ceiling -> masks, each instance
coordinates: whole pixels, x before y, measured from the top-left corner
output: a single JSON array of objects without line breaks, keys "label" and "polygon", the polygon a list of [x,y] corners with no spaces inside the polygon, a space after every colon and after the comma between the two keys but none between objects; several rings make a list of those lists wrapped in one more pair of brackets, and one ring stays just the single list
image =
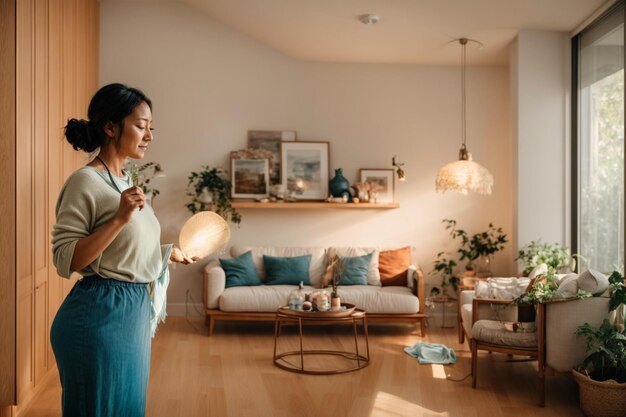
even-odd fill
[{"label": "ceiling", "polygon": [[[485,45],[479,50],[476,44],[468,44],[467,59],[469,65],[506,65],[508,61],[508,46],[521,29],[546,30],[570,32],[584,22],[597,10],[607,4],[607,0],[177,0],[200,10],[215,19],[293,58],[310,61],[405,64],[458,64],[460,59],[460,46],[450,40],[461,37],[476,39]],[[374,25],[364,25],[357,16],[368,13],[380,15],[380,22]]]}]

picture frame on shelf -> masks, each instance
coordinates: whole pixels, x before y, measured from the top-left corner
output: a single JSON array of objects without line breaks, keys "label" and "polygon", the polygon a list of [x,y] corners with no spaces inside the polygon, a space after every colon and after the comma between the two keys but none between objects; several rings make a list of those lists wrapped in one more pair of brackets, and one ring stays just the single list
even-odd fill
[{"label": "picture frame on shelf", "polygon": [[270,168],[270,185],[281,184],[281,142],[286,141],[293,142],[297,139],[296,131],[286,130],[248,130],[248,148],[257,149],[263,149],[272,153],[272,160]]},{"label": "picture frame on shelf", "polygon": [[[377,191],[370,190],[370,196],[369,201],[379,203],[395,203],[395,178],[393,169],[375,168],[360,168],[360,182],[364,183],[377,184]],[[375,198],[371,195],[376,194]]]},{"label": "picture frame on shelf", "polygon": [[324,200],[328,197],[329,191],[329,142],[319,141],[308,141],[306,142],[281,142],[281,151],[282,185],[292,197],[298,200]]},{"label": "picture frame on shelf", "polygon": [[269,196],[269,159],[251,159],[233,158],[231,153],[231,181],[232,185],[231,194],[232,198],[250,199],[265,198]]}]

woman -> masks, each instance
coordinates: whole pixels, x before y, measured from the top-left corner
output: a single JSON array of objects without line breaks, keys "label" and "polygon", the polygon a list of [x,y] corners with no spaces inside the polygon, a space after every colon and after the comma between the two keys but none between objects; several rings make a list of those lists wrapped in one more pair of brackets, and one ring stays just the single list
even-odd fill
[{"label": "woman", "polygon": [[153,138],[152,129],[151,101],[139,90],[120,84],[111,84],[101,88],[91,100],[88,111],[88,121],[71,119],[65,128],[65,136],[74,149],[91,153],[99,149],[98,155],[86,166],[79,169],[68,178],[60,193],[56,208],[56,223],[52,231],[53,259],[60,276],[68,278],[74,271],[83,276],[75,285],[61,306],[52,325],[51,342],[59,370],[63,390],[62,401],[64,417],[144,417],[150,358],[150,321],[151,317],[150,284],[167,271],[168,260],[185,264],[195,262],[178,249],[160,245],[160,226],[141,189],[133,184],[123,167],[127,158],[142,159]]}]

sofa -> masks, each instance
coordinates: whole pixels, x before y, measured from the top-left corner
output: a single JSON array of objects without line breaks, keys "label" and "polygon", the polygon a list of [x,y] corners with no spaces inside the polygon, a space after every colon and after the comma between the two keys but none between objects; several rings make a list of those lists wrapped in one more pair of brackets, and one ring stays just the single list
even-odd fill
[{"label": "sofa", "polygon": [[[286,259],[297,257],[305,257],[310,260],[308,267],[309,284],[304,286],[304,292],[311,292],[322,287],[330,260],[337,257],[345,259],[352,257],[356,258],[362,255],[371,254],[364,285],[339,285],[338,293],[343,303],[350,303],[367,312],[367,322],[394,322],[420,324],[421,334],[425,335],[424,275],[420,267],[409,262],[405,272],[401,272],[400,280],[384,281],[385,285],[381,279],[381,265],[379,261],[389,262],[389,254],[395,251],[372,247],[257,247],[242,245],[233,245],[230,249],[230,259],[239,259],[251,255],[254,268],[261,281],[255,285],[243,285],[231,286],[227,285],[227,273],[222,265],[229,259],[215,260],[208,263],[203,269],[204,294],[203,299],[209,336],[213,334],[215,322],[220,320],[255,321],[273,321],[278,308],[286,305],[290,293],[299,287],[295,284],[269,284],[264,259],[273,259],[267,257],[280,257]],[[410,248],[406,247],[398,250],[407,250],[410,258]]]}]

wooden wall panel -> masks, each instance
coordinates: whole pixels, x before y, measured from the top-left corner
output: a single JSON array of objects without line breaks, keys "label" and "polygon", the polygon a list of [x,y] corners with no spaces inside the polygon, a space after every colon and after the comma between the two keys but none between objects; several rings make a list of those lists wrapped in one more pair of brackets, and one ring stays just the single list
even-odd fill
[{"label": "wooden wall panel", "polygon": [[34,353],[33,349],[34,327],[33,316],[34,302],[33,245],[33,177],[32,173],[34,116],[34,44],[35,40],[34,23],[34,0],[22,0],[17,2],[16,30],[17,34],[17,112],[16,116],[17,122],[16,140],[18,145],[16,153],[17,197],[17,300],[18,304],[17,313],[17,398],[19,402],[34,385]]},{"label": "wooden wall panel", "polygon": [[[63,149],[62,144],[64,123],[62,112],[63,98],[62,69],[62,56],[63,52],[62,45],[62,0],[50,0],[49,5],[48,42],[48,69],[49,73],[48,96],[48,136],[49,166],[48,185],[49,191],[47,205],[48,223],[51,228],[55,221],[55,210],[56,200],[62,184],[63,176]],[[57,276],[55,267],[51,264],[48,273],[48,316],[50,325],[62,300],[62,288],[63,280]],[[54,355],[50,344],[48,342],[47,351],[47,361],[48,367],[54,366]],[[48,245],[51,240],[48,235]]]},{"label": "wooden wall panel", "polygon": [[[71,118],[76,118],[80,116],[77,110],[76,98],[77,96],[77,84],[76,80],[77,64],[76,43],[77,39],[77,29],[76,6],[77,0],[63,0],[63,73],[62,77],[63,89],[63,106],[62,104],[64,125],[67,120]],[[66,141],[63,141],[63,174],[62,178],[67,178],[75,169],[78,165],[77,156],[78,152],[74,151]],[[64,280],[62,283],[62,294],[64,298],[67,295],[73,286],[73,280]]]},{"label": "wooden wall panel", "polygon": [[[76,30],[77,24],[75,15],[76,11],[76,0],[65,0],[63,3],[64,8],[63,13],[63,55],[64,59],[63,66],[63,83],[64,87],[63,100],[63,111],[65,120],[79,116],[76,103],[76,91],[77,87],[76,82]],[[64,171],[64,178],[70,175],[76,165],[75,156],[75,152],[65,147],[63,165]]]},{"label": "wooden wall panel", "polygon": [[16,403],[15,375],[16,369],[16,228],[16,212],[15,208],[16,198],[15,146],[16,118],[16,69],[15,64],[16,60],[15,29],[16,8],[15,0],[1,0],[0,5],[0,127],[0,187],[3,195],[0,199],[0,260],[0,330],[0,382],[0,416],[8,416],[12,413],[9,405]]},{"label": "wooden wall panel", "polygon": [[[6,344],[0,339],[0,365],[10,360],[12,367],[1,367],[0,416],[19,414],[49,377],[55,365],[49,341],[49,332],[55,314],[64,297],[75,281],[59,278],[52,263],[50,240],[50,230],[55,221],[54,211],[58,194],[67,176],[84,163],[84,158],[63,139],[63,128],[70,117],[85,117],[87,105],[97,85],[97,64],[98,54],[97,33],[99,13],[97,0],[0,0],[1,19],[12,19],[13,25],[0,21],[0,47],[7,46],[6,42],[13,42],[13,48],[1,49],[0,110],[0,122],[9,128],[1,132],[0,163],[6,156],[9,160],[0,169],[10,168],[6,175],[0,175],[0,181],[10,181],[6,188],[13,210],[6,210],[7,216],[1,217],[0,226],[14,240],[6,246],[0,245],[4,258],[16,260],[6,266],[13,285],[9,302],[0,306],[12,309],[10,328],[0,316],[0,327],[13,335]],[[17,404],[16,408],[5,408],[4,404]],[[3,220],[7,218],[12,219],[8,228]],[[4,376],[13,383],[4,385]],[[0,301],[7,295],[0,292]],[[5,38],[5,30],[12,34]],[[4,350],[10,344],[12,351]]]}]

